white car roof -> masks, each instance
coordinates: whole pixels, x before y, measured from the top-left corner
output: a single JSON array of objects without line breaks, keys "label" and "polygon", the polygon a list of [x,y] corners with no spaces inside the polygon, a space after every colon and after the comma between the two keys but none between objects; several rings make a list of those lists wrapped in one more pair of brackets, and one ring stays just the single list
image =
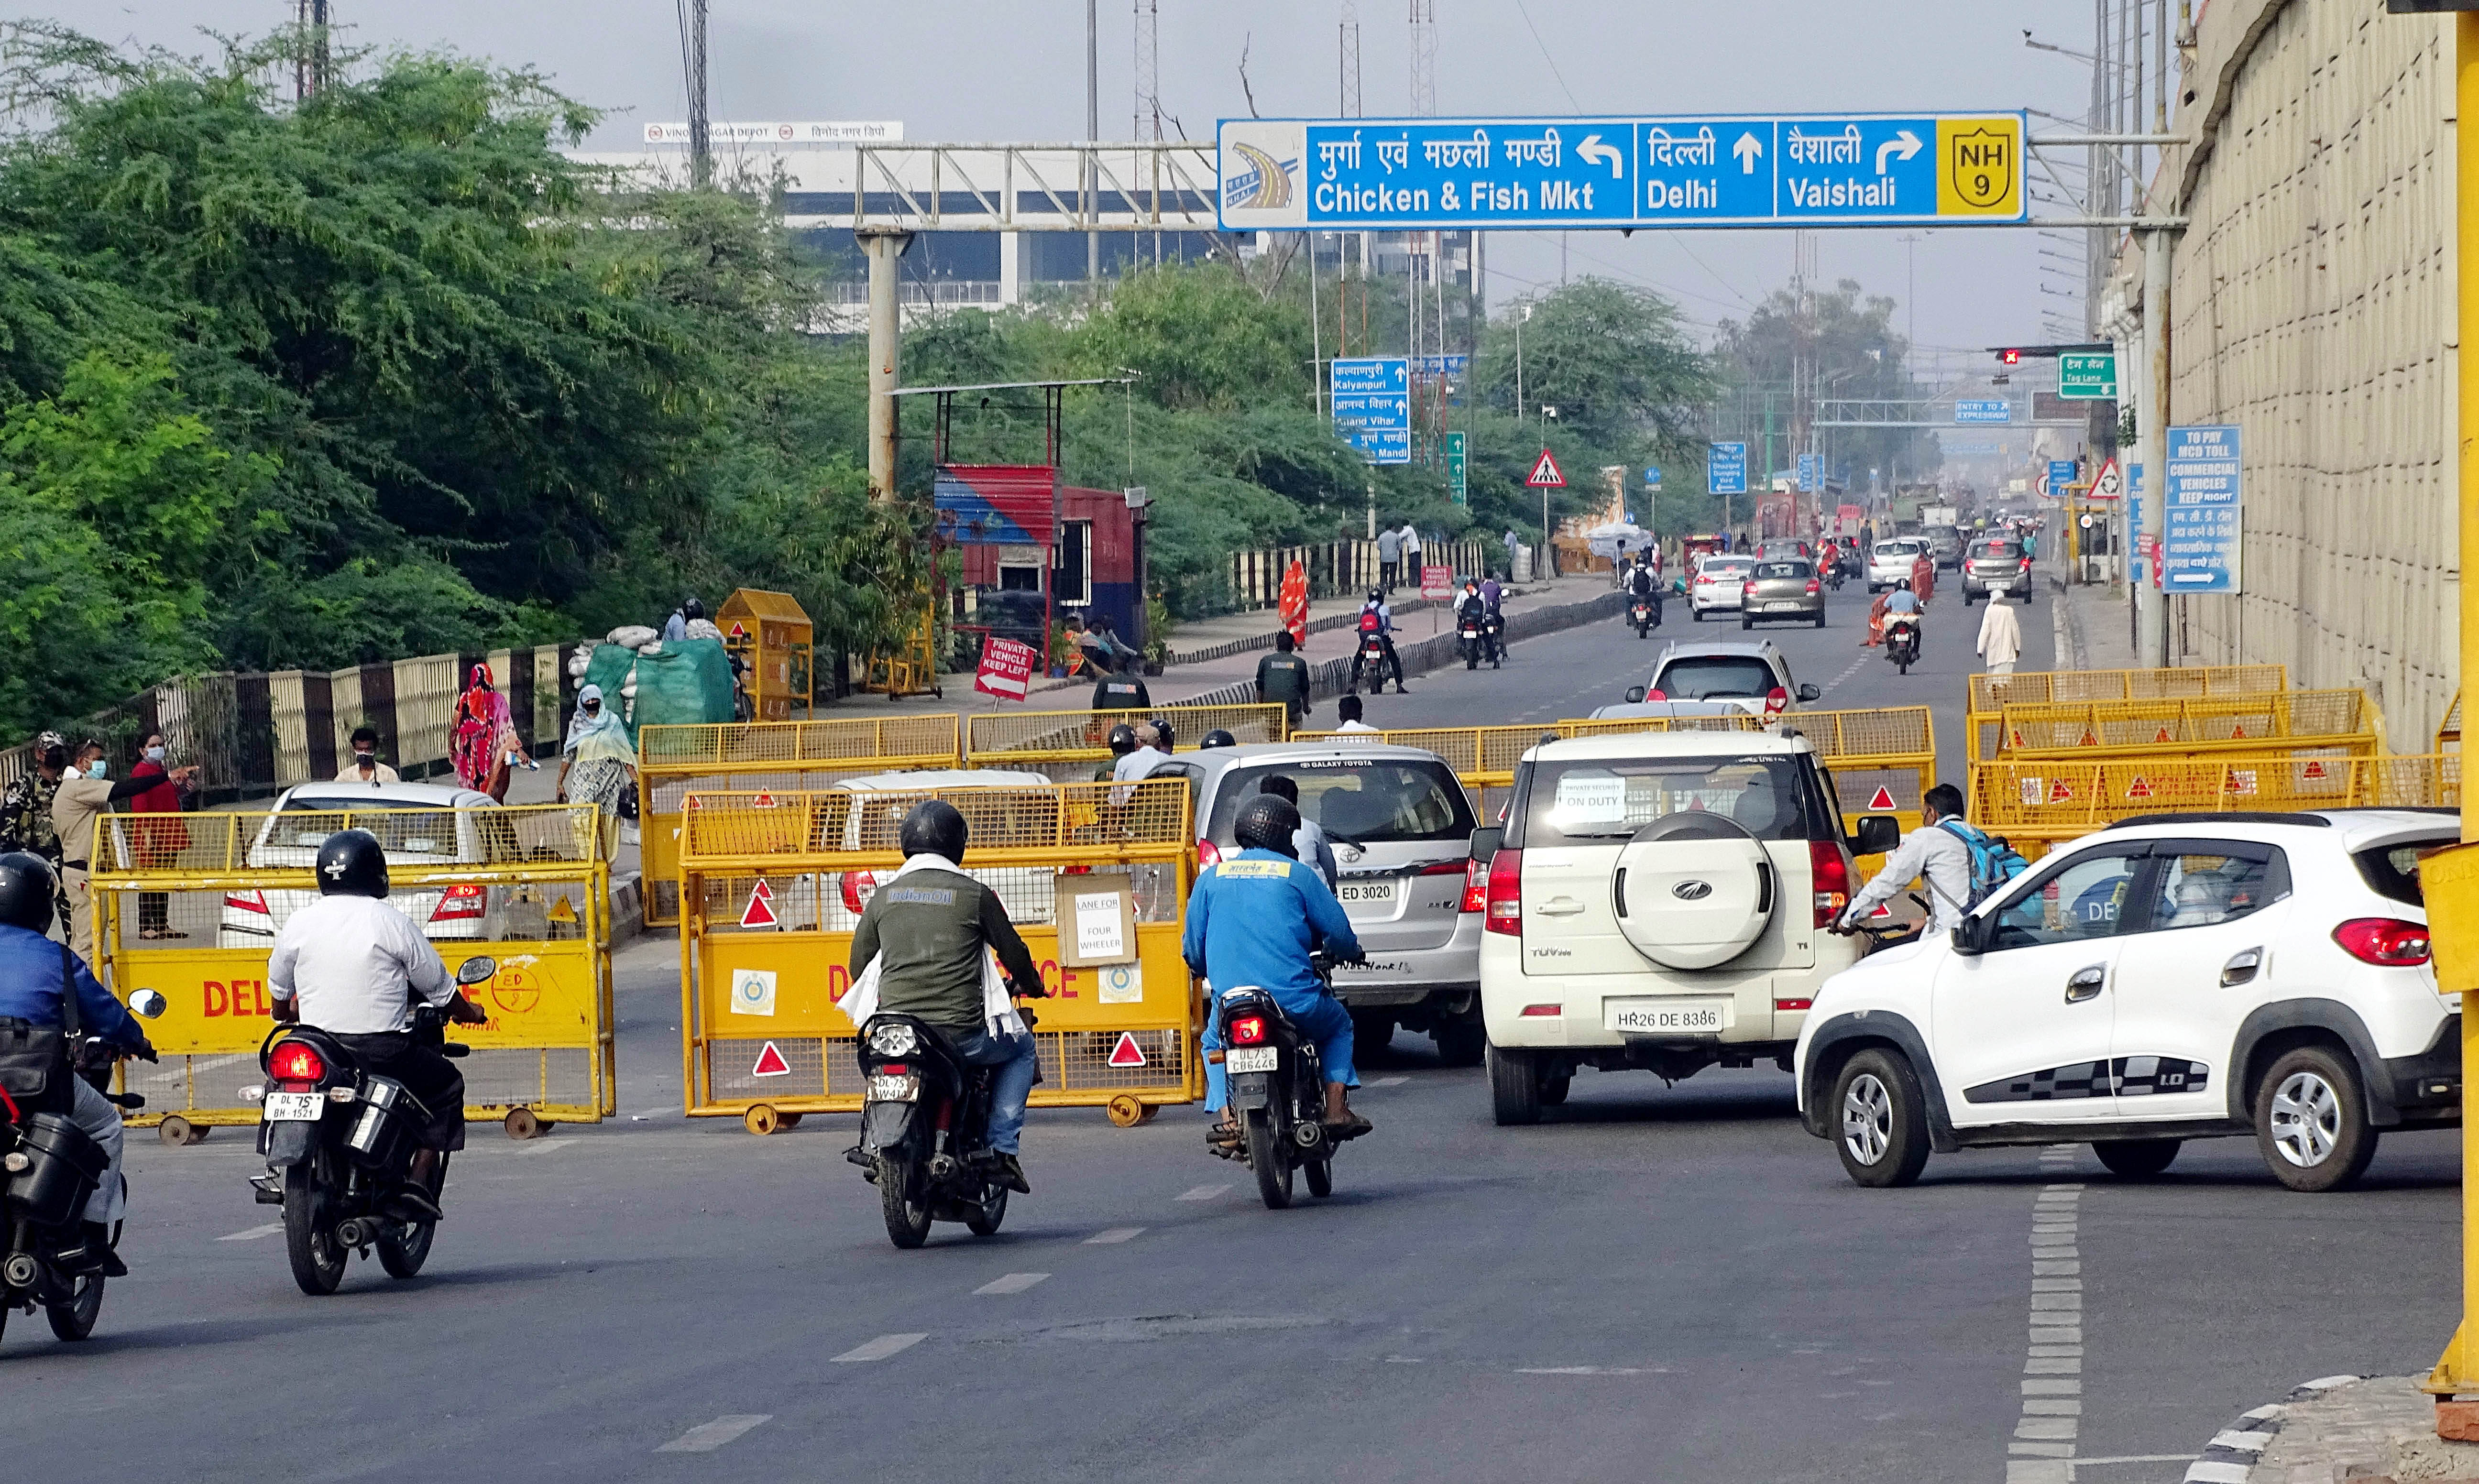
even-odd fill
[{"label": "white car roof", "polygon": [[2255,841],[2304,849],[2328,843],[2349,853],[2382,842],[2425,838],[2446,841],[2459,836],[2458,817],[2453,813],[2412,809],[2342,808],[2296,813],[2208,812],[2177,815],[2152,823],[2121,825],[2103,832],[2114,839],[2144,839],[2208,836]]},{"label": "white car roof", "polygon": [[1621,733],[1568,739],[1537,745],[1523,754],[1524,761],[1563,761],[1618,758],[1769,755],[1794,755],[1814,752],[1811,743],[1804,736],[1786,736],[1776,731],[1744,731],[1687,730],[1659,732]]},{"label": "white car roof", "polygon": [[273,806],[278,810],[294,806],[296,801],[334,802],[339,808],[471,808],[498,806],[489,795],[457,785],[408,783],[313,782],[296,785],[281,794]]},{"label": "white car roof", "polygon": [[963,787],[1055,787],[1056,780],[1046,775],[1035,772],[996,769],[928,769],[890,772],[841,779],[830,786],[837,790],[882,791],[958,788]]}]

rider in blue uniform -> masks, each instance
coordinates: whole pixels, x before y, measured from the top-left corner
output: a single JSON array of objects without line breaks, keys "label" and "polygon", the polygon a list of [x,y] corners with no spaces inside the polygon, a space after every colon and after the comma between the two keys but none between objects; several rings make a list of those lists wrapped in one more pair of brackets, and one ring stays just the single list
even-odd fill
[{"label": "rider in blue uniform", "polygon": [[[1266,989],[1302,1035],[1316,1043],[1327,1081],[1325,1122],[1337,1138],[1355,1138],[1372,1126],[1348,1107],[1347,1089],[1359,1084],[1352,1062],[1353,1030],[1349,1015],[1315,972],[1309,954],[1319,947],[1338,959],[1358,959],[1362,949],[1340,904],[1315,872],[1295,860],[1293,839],[1301,819],[1294,806],[1278,796],[1259,795],[1243,805],[1233,828],[1238,853],[1202,871],[1188,906],[1182,952],[1190,970],[1206,979],[1212,992],[1251,985]],[[1208,1111],[1227,1108],[1227,1080],[1219,1060],[1208,1059]],[[1219,1008],[1209,1018],[1202,1045],[1210,1052],[1222,1048]]]}]

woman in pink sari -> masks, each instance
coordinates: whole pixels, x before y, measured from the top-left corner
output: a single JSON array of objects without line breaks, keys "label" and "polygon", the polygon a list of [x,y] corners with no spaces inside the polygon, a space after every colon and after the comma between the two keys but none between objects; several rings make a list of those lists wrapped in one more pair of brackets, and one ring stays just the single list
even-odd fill
[{"label": "woman in pink sari", "polygon": [[456,703],[450,741],[451,761],[464,785],[488,794],[497,802],[504,804],[513,761],[531,762],[515,729],[508,702],[494,686],[488,664],[475,664],[471,673],[470,683]]}]

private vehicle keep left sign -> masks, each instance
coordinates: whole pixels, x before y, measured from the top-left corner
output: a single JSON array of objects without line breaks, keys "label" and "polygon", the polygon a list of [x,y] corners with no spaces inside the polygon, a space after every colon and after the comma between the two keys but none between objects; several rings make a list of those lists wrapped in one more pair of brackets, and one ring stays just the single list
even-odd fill
[{"label": "private vehicle keep left sign", "polygon": [[2024,176],[2025,115],[2017,112],[1977,115],[1708,115],[1484,118],[1225,119],[1219,124],[1219,222],[1225,230],[1880,225],[1889,223],[2001,224],[2028,219]]}]

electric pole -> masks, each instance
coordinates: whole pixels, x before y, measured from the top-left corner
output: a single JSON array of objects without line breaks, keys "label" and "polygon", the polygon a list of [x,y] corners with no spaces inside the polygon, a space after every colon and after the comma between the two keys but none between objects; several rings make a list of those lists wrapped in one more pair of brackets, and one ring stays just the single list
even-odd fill
[{"label": "electric pole", "polygon": [[[1098,141],[1098,30],[1097,0],[1086,0],[1087,40],[1087,99],[1086,137],[1088,143]],[[1092,159],[1087,155],[1082,170],[1083,203],[1088,224],[1094,220],[1098,192]],[[1097,283],[1099,275],[1099,233],[1087,230],[1087,284]]]},{"label": "electric pole", "polygon": [[692,188],[704,189],[712,183],[712,161],[707,85],[707,0],[679,0],[688,115]]}]

